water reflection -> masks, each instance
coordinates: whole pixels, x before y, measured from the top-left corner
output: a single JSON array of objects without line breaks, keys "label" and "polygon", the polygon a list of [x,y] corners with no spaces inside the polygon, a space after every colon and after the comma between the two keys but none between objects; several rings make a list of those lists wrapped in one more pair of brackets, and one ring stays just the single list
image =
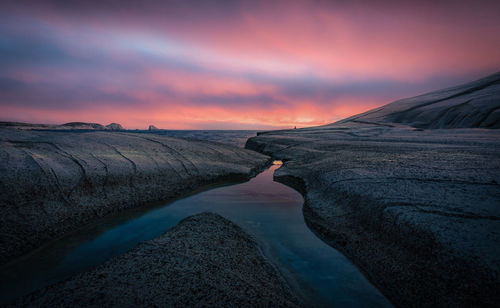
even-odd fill
[{"label": "water reflection", "polygon": [[304,222],[302,211],[303,200],[300,194],[288,187],[273,181],[273,171],[280,167],[280,161],[275,161],[271,167],[248,182],[214,189],[194,195],[160,207],[147,210],[139,209],[104,219],[97,224],[74,233],[33,254],[15,266],[2,272],[2,282],[1,297],[3,301],[14,296],[26,293],[37,288],[65,278],[103,262],[111,257],[122,254],[142,241],[157,237],[186,217],[205,211],[215,212],[237,223],[256,238],[264,252],[277,267],[288,282],[312,304],[319,306],[390,306],[389,302],[377,291],[343,255],[320,240],[310,231]]}]

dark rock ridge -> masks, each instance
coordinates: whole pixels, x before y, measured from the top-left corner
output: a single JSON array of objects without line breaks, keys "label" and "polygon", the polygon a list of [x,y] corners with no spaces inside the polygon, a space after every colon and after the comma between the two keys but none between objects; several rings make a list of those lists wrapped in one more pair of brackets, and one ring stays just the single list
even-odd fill
[{"label": "dark rock ridge", "polygon": [[152,125],[149,125],[148,130],[151,131],[159,130],[156,126]]},{"label": "dark rock ridge", "polygon": [[37,124],[18,122],[12,122],[0,121],[0,127],[20,128],[30,129],[31,128],[35,128],[48,129],[55,126],[56,125],[46,124]]},{"label": "dark rock ridge", "polygon": [[500,72],[467,84],[441,90],[410,98],[403,99],[346,119],[338,122],[338,124],[352,122],[356,123],[389,124],[403,124],[418,128],[500,128]]},{"label": "dark rock ridge", "polygon": [[163,136],[103,131],[65,132],[40,131],[0,128],[0,222],[0,265],[96,218],[125,209],[157,201],[178,197],[199,187],[219,181],[247,179],[268,163],[268,157],[255,152],[228,145],[199,141],[190,141]]},{"label": "dark rock ridge", "polygon": [[105,126],[97,123],[75,122],[71,122],[59,125],[55,124],[36,124],[17,122],[0,122],[0,127],[6,127],[22,129],[28,129],[51,130],[124,130],[121,124],[115,123],[111,123]]},{"label": "dark rock ridge", "polygon": [[96,123],[75,122],[74,122],[71,122],[60,125],[55,126],[58,128],[69,129],[87,129],[104,130],[107,128],[106,127],[100,124]]},{"label": "dark rock ridge", "polygon": [[91,307],[225,307],[297,307],[300,303],[292,294],[289,288],[274,268],[263,256],[256,242],[238,226],[218,215],[210,213],[203,213],[187,218],[158,238],[140,244],[128,253],[110,260],[89,271],[76,275],[69,279],[38,291],[19,300],[15,306],[57,307],[70,307],[74,306]]},{"label": "dark rock ridge", "polygon": [[[409,99],[401,101],[403,108],[394,103],[380,108],[380,113],[367,113],[325,126],[283,131],[261,133],[247,141],[245,146],[286,162],[275,174],[277,180],[296,188],[304,194],[305,204],[303,209],[306,222],[322,239],[341,251],[360,267],[383,292],[399,306],[497,306],[500,301],[500,145],[500,131],[495,129],[416,129],[389,120],[413,119],[404,112],[394,116],[396,110],[405,110],[412,114],[419,108],[411,109]],[[498,103],[497,81],[492,85],[474,88],[464,95],[481,97],[481,101],[491,103],[481,105],[482,110],[496,110]],[[432,127],[442,122],[427,118],[438,113],[432,113],[427,117],[418,119],[419,126]],[[487,122],[468,120],[459,125],[480,126]],[[454,118],[468,118],[468,109],[456,109],[464,113]],[[497,80],[498,74],[479,81]],[[458,87],[445,91],[460,92]],[[391,109],[384,117],[381,111]]]}]

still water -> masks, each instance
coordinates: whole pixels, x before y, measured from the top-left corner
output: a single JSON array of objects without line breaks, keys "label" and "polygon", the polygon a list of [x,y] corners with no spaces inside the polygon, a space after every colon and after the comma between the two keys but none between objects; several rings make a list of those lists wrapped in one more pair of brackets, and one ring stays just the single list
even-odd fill
[{"label": "still water", "polygon": [[1,269],[0,303],[60,280],[99,264],[110,258],[124,253],[143,241],[157,237],[186,217],[205,211],[215,212],[238,224],[258,241],[264,253],[276,266],[298,295],[303,297],[308,305],[321,306],[354,307],[363,307],[391,306],[387,299],[340,253],[317,238],[305,224],[302,212],[303,197],[294,190],[273,180],[273,173],[280,165],[274,165],[246,183],[215,188],[170,203],[132,210],[105,218],[94,224],[86,227],[50,244],[27,256],[7,268]]}]

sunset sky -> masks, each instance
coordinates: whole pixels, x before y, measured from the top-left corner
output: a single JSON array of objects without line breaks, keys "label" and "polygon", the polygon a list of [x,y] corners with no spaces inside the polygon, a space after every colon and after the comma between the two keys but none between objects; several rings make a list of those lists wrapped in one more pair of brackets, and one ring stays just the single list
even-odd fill
[{"label": "sunset sky", "polygon": [[146,128],[150,124],[167,129],[266,129],[326,124],[392,101],[482,77],[500,70],[500,1],[153,1],[4,1],[0,1],[0,121],[18,121],[36,123],[95,122],[103,124],[117,122],[128,128]]}]

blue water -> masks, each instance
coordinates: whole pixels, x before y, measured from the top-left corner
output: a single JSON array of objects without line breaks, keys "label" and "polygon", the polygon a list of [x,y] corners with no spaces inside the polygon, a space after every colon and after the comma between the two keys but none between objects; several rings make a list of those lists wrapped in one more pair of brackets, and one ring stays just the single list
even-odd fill
[{"label": "blue water", "polygon": [[157,237],[186,217],[205,211],[218,213],[238,224],[256,239],[260,245],[264,254],[271,260],[298,295],[303,297],[309,305],[322,306],[352,307],[367,306],[392,306],[369,281],[340,253],[317,238],[305,224],[302,212],[303,199],[299,193],[284,185],[273,181],[273,173],[279,166],[275,165],[248,182],[217,188],[190,196],[172,203],[132,210],[103,219],[48,245],[1,271],[0,303],[90,268],[110,258],[124,253],[143,241]]}]

